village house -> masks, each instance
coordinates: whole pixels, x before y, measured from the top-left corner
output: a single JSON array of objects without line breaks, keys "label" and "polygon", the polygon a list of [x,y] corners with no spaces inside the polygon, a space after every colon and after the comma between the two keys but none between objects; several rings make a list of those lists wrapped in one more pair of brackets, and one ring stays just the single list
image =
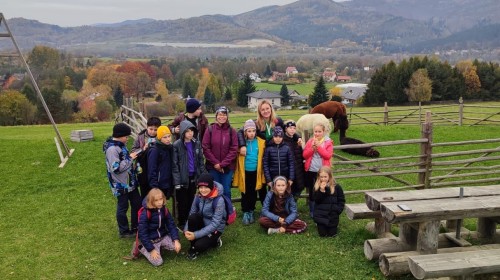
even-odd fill
[{"label": "village house", "polygon": [[346,87],[341,94],[341,96],[345,102],[346,101],[354,105],[355,105],[358,100],[363,97],[366,91],[366,87]]},{"label": "village house", "polygon": [[337,82],[351,82],[351,77],[349,76],[337,76],[336,79]]},{"label": "village house", "polygon": [[337,75],[335,71],[329,71],[325,70],[322,74],[322,76],[325,82],[335,82]]},{"label": "village house", "polygon": [[261,90],[247,94],[248,102],[248,108],[251,109],[257,109],[257,107],[258,103],[262,100],[267,100],[272,104],[274,108],[280,108],[281,106],[281,95],[277,92],[271,92],[267,90]]},{"label": "village house", "polygon": [[304,103],[306,103],[308,98],[305,96],[300,95],[296,90],[289,90],[288,93],[290,97],[290,103],[296,105]]},{"label": "village house", "polygon": [[290,66],[286,68],[285,74],[288,76],[296,74],[298,74],[298,69],[297,71],[296,67],[292,66]]}]

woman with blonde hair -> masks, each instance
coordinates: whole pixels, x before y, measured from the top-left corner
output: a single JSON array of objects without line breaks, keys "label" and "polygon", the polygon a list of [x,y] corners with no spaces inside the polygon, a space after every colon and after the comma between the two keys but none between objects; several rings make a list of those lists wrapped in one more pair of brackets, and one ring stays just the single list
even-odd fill
[{"label": "woman with blonde hair", "polygon": [[[267,100],[263,100],[258,103],[257,109],[257,118],[258,119],[254,120],[256,127],[256,136],[260,138],[265,140],[266,142],[270,141],[273,137],[274,128],[277,126],[283,127],[283,120],[279,117],[275,113],[271,103]],[[246,156],[246,142],[244,132],[242,128],[238,132],[238,143],[240,155]]]}]

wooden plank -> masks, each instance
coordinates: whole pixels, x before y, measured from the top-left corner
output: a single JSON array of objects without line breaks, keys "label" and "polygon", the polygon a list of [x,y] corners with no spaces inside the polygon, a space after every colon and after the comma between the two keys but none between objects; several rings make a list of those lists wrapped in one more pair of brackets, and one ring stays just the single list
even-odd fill
[{"label": "wooden plank", "polygon": [[347,216],[350,220],[363,219],[378,218],[382,217],[380,211],[373,211],[368,208],[366,204],[362,203],[358,203],[360,204],[346,204],[345,207],[345,212]]},{"label": "wooden plank", "polygon": [[[460,192],[460,187],[453,187],[449,188],[443,188],[419,190],[403,191],[385,191],[381,192],[371,191],[365,193],[365,200],[369,209],[376,211],[380,209],[380,203],[387,202],[397,202],[415,200],[422,200],[444,198],[449,198],[458,197]],[[464,186],[464,197],[481,196],[500,195],[500,185],[491,185],[487,186]]]},{"label": "wooden plank", "polygon": [[399,222],[423,222],[431,220],[441,220],[460,219],[472,217],[494,217],[500,215],[500,196],[481,196],[477,197],[452,198],[408,201],[404,202],[412,211],[404,211],[397,206],[402,202],[388,202],[382,203],[380,207],[381,213],[385,220],[392,223]]},{"label": "wooden plank", "polygon": [[[399,252],[384,253],[379,256],[379,266],[382,273],[386,276],[399,276],[411,273],[408,262],[408,257],[420,255],[417,251],[403,251]],[[500,244],[492,244],[488,245],[484,245],[464,247],[438,248],[437,254],[449,253],[460,252],[464,252],[494,249],[500,249]]]},{"label": "wooden plank", "polygon": [[412,256],[408,256],[408,261],[410,269],[414,277],[418,279],[442,277],[458,276],[480,274],[486,274],[500,272],[500,249],[493,249],[489,250],[485,250],[462,252],[436,254]]}]

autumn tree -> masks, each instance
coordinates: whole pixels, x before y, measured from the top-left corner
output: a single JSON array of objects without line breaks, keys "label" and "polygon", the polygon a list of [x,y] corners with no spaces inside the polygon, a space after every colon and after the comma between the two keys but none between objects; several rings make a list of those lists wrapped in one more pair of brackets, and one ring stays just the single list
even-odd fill
[{"label": "autumn tree", "polygon": [[316,84],[314,88],[314,91],[310,94],[309,101],[309,105],[312,107],[310,108],[314,107],[319,104],[329,100],[328,91],[325,84],[323,77],[321,76]]},{"label": "autumn tree", "polygon": [[25,95],[17,91],[8,90],[0,94],[0,125],[26,125],[33,124],[36,111],[36,106],[29,102],[29,101]]},{"label": "autumn tree", "polygon": [[409,87],[405,89],[405,92],[408,97],[408,101],[430,101],[432,96],[432,81],[429,79],[428,74],[426,69],[421,68],[413,73],[409,82]]}]

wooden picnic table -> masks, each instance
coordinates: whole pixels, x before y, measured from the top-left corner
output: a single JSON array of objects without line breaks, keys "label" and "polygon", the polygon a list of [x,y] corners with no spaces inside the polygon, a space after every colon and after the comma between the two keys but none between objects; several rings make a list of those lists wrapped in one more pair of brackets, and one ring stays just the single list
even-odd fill
[{"label": "wooden picnic table", "polygon": [[[460,187],[449,188],[388,192],[367,192],[365,196],[368,207],[372,210],[379,210],[386,221],[392,223],[400,223],[400,238],[421,253],[428,254],[437,252],[440,220],[451,220],[467,218],[478,218],[478,233],[483,238],[493,238],[496,232],[496,224],[500,219],[500,185],[492,186],[464,187],[463,197],[459,199]],[[402,203],[411,209],[407,211],[401,209]]]}]

